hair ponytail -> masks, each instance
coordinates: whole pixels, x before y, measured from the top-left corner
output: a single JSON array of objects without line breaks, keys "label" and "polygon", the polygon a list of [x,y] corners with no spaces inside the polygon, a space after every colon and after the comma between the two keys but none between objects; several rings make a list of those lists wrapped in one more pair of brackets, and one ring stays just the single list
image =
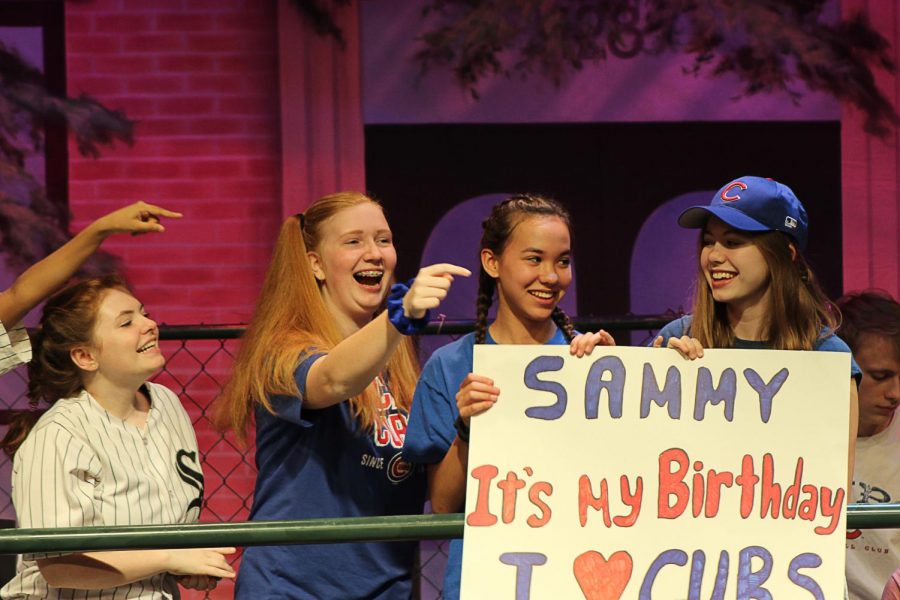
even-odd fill
[{"label": "hair ponytail", "polygon": [[16,411],[12,411],[12,415],[7,422],[8,428],[6,433],[0,444],[0,448],[9,458],[13,457],[18,448],[26,438],[44,411],[42,410],[20,410]]},{"label": "hair ponytail", "polygon": [[557,306],[551,313],[551,317],[556,325],[563,333],[567,341],[571,343],[575,336],[576,335],[575,330],[570,318],[568,316],[562,309]]},{"label": "hair ponytail", "polygon": [[488,275],[486,271],[482,268],[479,274],[479,283],[476,304],[475,337],[475,343],[482,344],[486,342],[487,328],[487,321],[489,310],[493,303],[493,298],[496,287],[496,280]]},{"label": "hair ponytail", "polygon": [[70,352],[75,347],[92,343],[98,309],[108,289],[119,289],[130,293],[123,279],[117,275],[107,275],[85,280],[63,289],[46,302],[39,326],[31,334],[32,358],[27,367],[28,378],[27,395],[31,409],[17,412],[10,422],[8,431],[0,443],[0,447],[7,455],[12,456],[34,426],[43,411],[37,408],[42,404],[51,405],[60,399],[76,396],[83,389],[82,372],[71,359]]}]

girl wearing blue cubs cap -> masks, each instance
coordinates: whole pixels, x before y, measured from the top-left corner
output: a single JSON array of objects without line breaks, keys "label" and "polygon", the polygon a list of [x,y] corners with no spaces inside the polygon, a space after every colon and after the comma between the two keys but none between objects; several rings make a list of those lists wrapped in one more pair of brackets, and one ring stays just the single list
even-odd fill
[{"label": "girl wearing blue cubs cap", "polygon": [[[689,207],[678,218],[681,227],[702,229],[698,245],[699,257],[695,299],[692,314],[668,323],[652,344],[676,349],[687,358],[703,357],[703,348],[805,350],[850,352],[849,348],[834,332],[838,323],[839,312],[823,293],[802,254],[806,246],[808,221],[805,209],[789,187],[770,179],[748,176],[729,182],[716,193],[709,205]],[[850,469],[853,464],[853,450],[856,437],[858,407],[856,386],[852,385],[850,401]],[[858,380],[862,373],[851,357],[851,377]]]}]

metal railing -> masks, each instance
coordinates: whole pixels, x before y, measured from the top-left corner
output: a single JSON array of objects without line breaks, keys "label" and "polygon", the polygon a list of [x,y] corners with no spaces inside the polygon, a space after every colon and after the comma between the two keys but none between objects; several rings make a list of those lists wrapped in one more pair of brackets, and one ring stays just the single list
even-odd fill
[{"label": "metal railing", "polygon": [[[179,525],[24,529],[0,530],[0,554],[47,552],[68,552],[114,550],[273,545],[389,541],[441,540],[463,537],[464,514],[443,514],[439,515],[414,515],[285,521],[261,521],[234,523],[206,523]],[[878,505],[850,504],[847,510],[847,529],[877,529],[900,528],[900,503]]]}]

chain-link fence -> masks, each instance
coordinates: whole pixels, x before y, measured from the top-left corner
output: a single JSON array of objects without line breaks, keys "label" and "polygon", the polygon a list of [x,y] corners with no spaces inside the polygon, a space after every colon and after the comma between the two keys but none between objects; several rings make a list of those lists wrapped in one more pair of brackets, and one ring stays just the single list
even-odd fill
[{"label": "chain-link fence", "polygon": [[[246,448],[240,446],[231,434],[223,435],[212,426],[210,409],[212,402],[220,392],[230,372],[242,327],[199,326],[195,327],[161,327],[161,348],[167,359],[166,367],[153,380],[173,390],[181,399],[194,424],[202,457],[205,482],[205,502],[201,517],[203,522],[225,522],[246,521],[251,507],[256,472],[252,437]],[[437,600],[441,598],[441,587],[447,552],[447,541],[422,541],[417,580],[417,596],[422,600]],[[10,410],[26,409],[24,366],[0,378],[0,424],[6,423]],[[575,321],[580,330],[618,330],[645,331],[648,340],[652,330],[669,319],[664,317],[649,317],[609,320]],[[422,344],[422,355],[429,355],[432,350],[471,330],[471,323],[446,323],[430,327]],[[12,523],[15,517],[9,490],[11,461],[0,454],[0,517]],[[233,598],[233,582],[224,581],[210,593],[186,592],[181,595],[187,600],[205,598],[220,599]],[[235,567],[239,567],[240,553],[231,560]]]}]

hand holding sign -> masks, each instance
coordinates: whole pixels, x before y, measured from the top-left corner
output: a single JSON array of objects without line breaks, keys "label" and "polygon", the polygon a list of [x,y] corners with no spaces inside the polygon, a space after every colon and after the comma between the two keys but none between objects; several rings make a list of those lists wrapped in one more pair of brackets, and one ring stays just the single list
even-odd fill
[{"label": "hand holding sign", "polygon": [[[673,337],[669,338],[666,347],[670,349],[676,349],[684,358],[692,360],[703,357],[704,353],[703,345],[695,338],[686,335],[679,338]],[[653,348],[658,348],[662,347],[663,336],[658,336],[653,343]]]},{"label": "hand holding sign", "polygon": [[467,425],[471,417],[484,412],[491,408],[497,400],[501,390],[494,386],[494,382],[489,378],[470,372],[463,381],[456,395],[457,408],[460,416]]},{"label": "hand holding sign", "polygon": [[615,340],[609,333],[602,329],[594,333],[589,332],[577,335],[572,341],[570,345],[570,354],[579,358],[592,353],[593,349],[597,346],[615,346]]}]

